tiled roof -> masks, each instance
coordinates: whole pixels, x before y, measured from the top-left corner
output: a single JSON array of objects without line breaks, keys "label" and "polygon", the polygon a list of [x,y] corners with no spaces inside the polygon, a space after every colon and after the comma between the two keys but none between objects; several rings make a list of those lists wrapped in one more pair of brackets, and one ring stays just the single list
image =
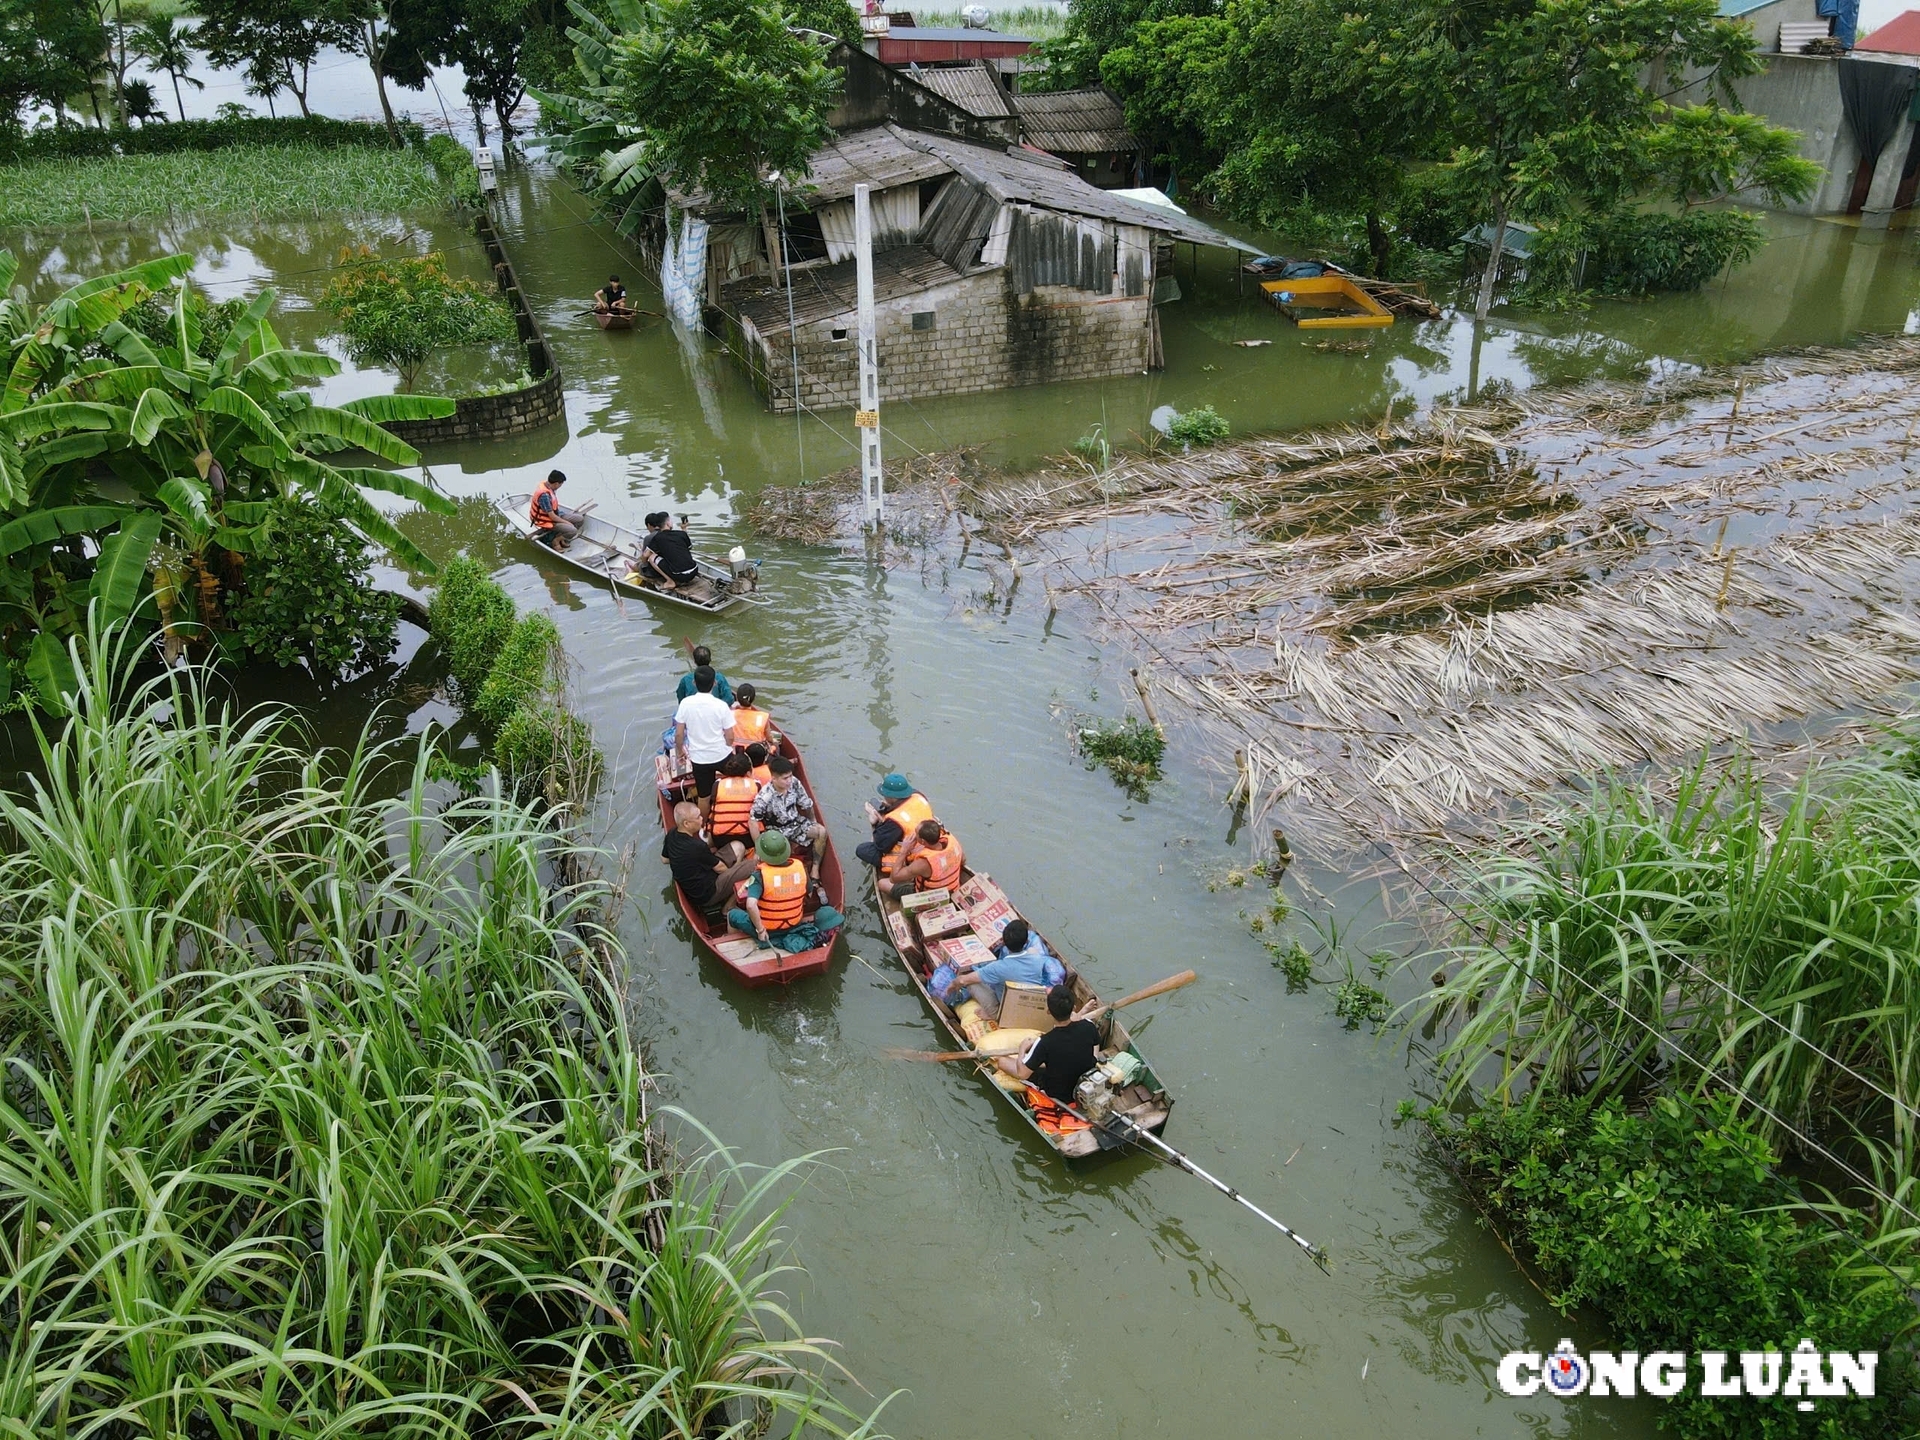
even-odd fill
[{"label": "tiled roof", "polygon": [[1855,50],[1908,55],[1920,55],[1920,10],[1907,10],[1872,33],[1856,41]]}]

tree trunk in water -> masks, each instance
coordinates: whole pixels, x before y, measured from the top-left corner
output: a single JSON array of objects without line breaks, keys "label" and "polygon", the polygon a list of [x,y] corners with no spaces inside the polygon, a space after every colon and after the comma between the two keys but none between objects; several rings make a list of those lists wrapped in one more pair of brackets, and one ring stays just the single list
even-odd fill
[{"label": "tree trunk in water", "polygon": [[1503,199],[1496,204],[1487,265],[1481,279],[1475,310],[1476,324],[1484,323],[1488,314],[1496,285],[1499,267],[1504,251],[1504,243],[1507,224],[1507,204]]},{"label": "tree trunk in water", "polygon": [[765,204],[760,202],[759,215],[764,240],[770,260],[772,278],[776,284],[780,283],[784,270],[784,256],[781,245],[781,237]]},{"label": "tree trunk in water", "polygon": [[1370,251],[1376,277],[1383,280],[1387,278],[1391,251],[1391,239],[1378,212],[1369,209],[1365,217]]},{"label": "tree trunk in water", "polygon": [[375,79],[385,123],[391,138],[397,147],[401,142],[401,137],[390,103],[385,83],[383,61],[384,44],[379,43],[375,23],[369,19],[366,23],[366,41],[367,53]]},{"label": "tree trunk in water", "polygon": [[497,97],[494,104],[497,125],[504,147],[510,144],[515,134],[512,123],[512,109],[504,106]]}]

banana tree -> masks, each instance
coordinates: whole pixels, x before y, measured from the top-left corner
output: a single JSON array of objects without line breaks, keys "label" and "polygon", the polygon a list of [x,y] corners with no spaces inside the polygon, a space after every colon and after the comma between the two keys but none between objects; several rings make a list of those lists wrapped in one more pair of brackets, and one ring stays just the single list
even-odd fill
[{"label": "banana tree", "polygon": [[[11,363],[0,397],[0,510],[28,523],[0,525],[0,555],[11,572],[48,565],[57,551],[94,548],[93,574],[118,587],[130,573],[142,577],[162,540],[177,550],[189,584],[162,583],[159,601],[190,598],[202,630],[219,624],[221,590],[242,583],[242,567],[271,504],[282,497],[323,502],[363,539],[392,552],[403,564],[432,573],[432,565],[369,499],[369,492],[391,494],[446,514],[453,504],[432,485],[376,464],[340,463],[350,450],[393,465],[416,465],[419,453],[383,428],[384,422],[450,415],[453,403],[437,397],[377,395],[335,407],[318,405],[300,383],[339,373],[332,357],[285,348],[266,318],[277,296],[264,290],[240,314],[210,359],[201,355],[203,309],[185,283],[190,257],[176,256],[78,284],[23,325],[18,308],[0,315],[11,332]],[[124,322],[129,309],[170,292],[171,306],[165,341],[154,342]],[[102,506],[101,482],[107,472],[118,482],[115,506]],[[11,256],[0,255],[0,290],[11,278]],[[51,617],[27,604],[35,629]]]}]

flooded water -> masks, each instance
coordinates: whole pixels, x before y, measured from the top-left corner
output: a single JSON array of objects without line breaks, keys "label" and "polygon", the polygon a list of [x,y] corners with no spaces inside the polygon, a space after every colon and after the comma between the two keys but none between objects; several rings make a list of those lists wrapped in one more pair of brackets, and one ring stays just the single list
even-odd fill
[{"label": "flooded water", "polygon": [[[1371,1434],[1651,1436],[1652,1410],[1630,1402],[1512,1401],[1492,1391],[1493,1364],[1506,1349],[1606,1343],[1603,1330],[1557,1316],[1477,1223],[1451,1179],[1392,1119],[1399,1100],[1423,1094],[1427,1069],[1398,1036],[1344,1031],[1325,983],[1292,995],[1244,916],[1268,908],[1269,892],[1222,882],[1250,853],[1178,722],[1166,780],[1138,804],[1069,753],[1072,717],[1122,713],[1132,658],[1027,586],[1012,595],[995,557],[927,555],[884,569],[852,553],[763,544],[737,518],[743,498],[849,465],[850,416],[774,418],[715,344],[652,328],[605,335],[575,314],[605,273],[638,268],[574,194],[536,172],[509,171],[500,227],[566,373],[569,423],[513,441],[432,453],[431,473],[466,504],[457,518],[410,517],[411,532],[436,554],[465,546],[491,563],[518,603],[553,614],[577,668],[577,699],[614,761],[598,829],[613,852],[631,851],[633,908],[622,927],[639,975],[645,1037],[666,1093],[753,1161],[820,1155],[789,1217],[805,1274],[791,1296],[808,1332],[841,1341],[845,1363],[879,1397],[899,1388],[884,1428],[911,1437]],[[1140,1007],[1130,1024],[1177,1100],[1167,1139],[1334,1254],[1325,1277],[1281,1237],[1195,1180],[1136,1155],[1068,1172],[969,1073],[881,1059],[884,1046],[933,1046],[937,1035],[861,894],[849,893],[851,952],[827,977],[787,990],[743,992],[693,950],[666,898],[649,760],[693,639],[735,680],[750,679],[801,745],[844,854],[858,838],[859,804],[886,770],[905,770],[986,871],[1112,996],[1192,965],[1201,983]],[[1157,405],[1212,403],[1241,431],[1367,418],[1462,391],[1473,363],[1471,330],[1451,322],[1395,327],[1357,351],[1321,350],[1240,289],[1223,256],[1204,253],[1167,316],[1165,373],[949,401],[883,400],[891,453],[973,444],[1013,465],[1059,451],[1098,422],[1122,439]],[[1525,384],[1703,363],[1914,323],[1914,236],[1773,217],[1774,242],[1755,265],[1699,296],[1496,324],[1479,357],[1478,380]],[[684,513],[704,550],[741,542],[763,560],[769,605],[714,624],[614,596],[506,536],[487,504],[556,465],[572,476],[567,499],[630,525],[657,507]],[[310,299],[350,226],[324,221],[159,237],[37,236],[36,289],[102,259],[188,245],[227,294],[270,277],[287,288],[282,317],[290,344],[321,334]],[[1335,873],[1301,853],[1282,890],[1293,908],[1279,935],[1337,928],[1350,954],[1411,949],[1378,876]],[[381,700],[416,728],[448,712],[391,672],[312,703],[325,738],[344,741]],[[413,231],[459,255],[457,225],[410,216]],[[351,368],[326,393],[342,398],[382,383]]]}]

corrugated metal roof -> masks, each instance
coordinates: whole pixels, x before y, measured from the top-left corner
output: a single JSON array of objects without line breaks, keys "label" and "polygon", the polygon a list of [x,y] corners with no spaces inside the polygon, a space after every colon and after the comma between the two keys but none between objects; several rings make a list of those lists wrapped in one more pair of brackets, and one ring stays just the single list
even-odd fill
[{"label": "corrugated metal roof", "polygon": [[1091,185],[1047,156],[1024,157],[1017,152],[998,150],[888,126],[903,143],[943,160],[956,172],[1004,203],[1010,201],[1062,212],[1141,226],[1177,239],[1259,255],[1261,249],[1174,211],[1126,200]]},{"label": "corrugated metal roof", "polygon": [[812,158],[807,185],[802,195],[810,206],[851,197],[857,184],[866,183],[877,191],[941,176],[950,170],[940,159],[901,141],[890,128],[882,126],[835,136]]},{"label": "corrugated metal roof", "polygon": [[1064,92],[1021,94],[1012,98],[1025,138],[1039,148],[1057,153],[1121,152],[1138,149],[1140,143],[1128,128],[1119,101],[1102,87]]},{"label": "corrugated metal roof", "polygon": [[941,41],[983,43],[1021,43],[1029,45],[1036,43],[1033,38],[991,30],[949,27],[891,27],[885,36],[870,37],[909,42]]},{"label": "corrugated metal roof", "polygon": [[974,116],[1000,118],[1016,113],[1005,89],[984,64],[975,62],[967,65],[917,68],[909,72],[911,78],[924,87],[934,91]]},{"label": "corrugated metal roof", "polygon": [[[802,326],[844,316],[852,318],[857,310],[856,261],[850,260],[832,266],[795,270],[792,275],[795,323]],[[962,278],[961,274],[924,245],[912,245],[876,254],[873,258],[875,301],[877,305]],[[783,287],[774,287],[741,299],[734,307],[739,315],[752,322],[762,335],[784,334],[788,324],[787,293]]]}]

